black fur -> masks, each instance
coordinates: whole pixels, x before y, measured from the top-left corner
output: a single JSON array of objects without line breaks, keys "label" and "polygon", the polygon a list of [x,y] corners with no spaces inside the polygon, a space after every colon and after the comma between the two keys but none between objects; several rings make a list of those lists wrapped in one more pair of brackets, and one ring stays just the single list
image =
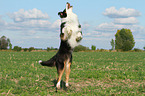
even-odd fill
[{"label": "black fur", "polygon": [[77,26],[80,28],[81,28],[81,25]]},{"label": "black fur", "polygon": [[59,12],[58,14],[60,17],[61,18],[66,18],[67,16],[66,10],[65,8],[63,12]]},{"label": "black fur", "polygon": [[65,26],[66,22],[63,22],[60,27],[60,33],[61,31],[60,36],[61,37],[65,36],[64,35],[64,32],[63,34],[62,30]]},{"label": "black fur", "polygon": [[55,56],[53,56],[50,60],[41,62],[40,64],[43,66],[46,66],[51,67],[56,66],[57,68],[57,70],[62,69],[63,69],[64,65],[64,62],[69,59],[70,61],[68,62],[72,63],[72,53],[73,49],[71,48],[67,42],[68,41],[65,41],[61,40],[60,48],[59,49]]},{"label": "black fur", "polygon": [[65,26],[66,22],[63,22],[60,27],[61,27],[60,30],[61,34],[62,32],[62,30]]}]

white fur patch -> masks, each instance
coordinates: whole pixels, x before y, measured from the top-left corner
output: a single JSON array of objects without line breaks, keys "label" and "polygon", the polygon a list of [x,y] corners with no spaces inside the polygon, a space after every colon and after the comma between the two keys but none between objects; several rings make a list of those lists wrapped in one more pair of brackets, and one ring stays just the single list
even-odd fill
[{"label": "white fur patch", "polygon": [[72,33],[71,37],[70,38],[69,40],[68,38],[68,42],[72,48],[73,48],[79,45],[79,44],[76,40],[77,34],[76,33]]},{"label": "white fur patch", "polygon": [[39,64],[42,63],[42,60],[39,60]]},{"label": "white fur patch", "polygon": [[68,66],[70,66],[69,63],[70,59],[69,58],[66,62],[66,70],[71,67]]},{"label": "white fur patch", "polygon": [[69,85],[70,84],[66,83],[66,87],[69,87]]},{"label": "white fur patch", "polygon": [[60,88],[60,84],[61,80],[57,83],[56,87],[59,88]]},{"label": "white fur patch", "polygon": [[61,22],[64,23],[62,22],[66,22],[65,26],[62,30],[64,34],[64,37],[65,39],[68,38],[68,42],[71,47],[73,48],[79,45],[79,42],[77,42],[77,38],[81,38],[82,39],[81,27],[80,29],[79,26],[80,25],[78,19],[77,15],[76,14],[72,12],[72,7],[68,9],[68,5],[66,5],[66,9],[67,17],[66,18],[62,18]]}]

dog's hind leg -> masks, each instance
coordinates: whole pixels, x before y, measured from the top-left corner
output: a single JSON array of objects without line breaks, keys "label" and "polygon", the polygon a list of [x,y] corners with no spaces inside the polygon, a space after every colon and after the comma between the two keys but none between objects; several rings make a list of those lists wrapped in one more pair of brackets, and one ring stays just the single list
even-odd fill
[{"label": "dog's hind leg", "polygon": [[68,82],[71,69],[70,70],[71,62],[68,62],[66,65],[66,87],[70,86],[69,85]]},{"label": "dog's hind leg", "polygon": [[57,66],[58,78],[56,86],[59,90],[60,88],[60,86],[61,78],[65,69],[65,63],[63,64],[58,64]]}]

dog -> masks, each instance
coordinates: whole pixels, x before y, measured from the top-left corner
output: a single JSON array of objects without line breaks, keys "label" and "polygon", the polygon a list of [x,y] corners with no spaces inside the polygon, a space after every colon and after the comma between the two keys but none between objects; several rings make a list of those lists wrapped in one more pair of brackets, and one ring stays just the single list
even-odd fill
[{"label": "dog", "polygon": [[59,49],[57,53],[52,58],[47,61],[44,61],[40,60],[39,62],[42,66],[46,66],[51,67],[56,66],[57,71],[58,75],[58,79],[57,81],[56,88],[60,89],[60,86],[61,78],[64,72],[65,69],[66,71],[66,82],[65,86],[68,87],[69,87],[68,81],[69,79],[70,71],[72,70],[70,70],[72,62],[72,53],[74,48],[79,45],[80,41],[82,40],[82,36],[81,25],[79,23],[78,18],[76,14],[72,12],[73,6],[70,6],[70,3],[68,3],[67,2],[66,7],[63,12],[59,12],[58,15],[59,15],[61,19],[60,32],[60,38],[61,40]]}]

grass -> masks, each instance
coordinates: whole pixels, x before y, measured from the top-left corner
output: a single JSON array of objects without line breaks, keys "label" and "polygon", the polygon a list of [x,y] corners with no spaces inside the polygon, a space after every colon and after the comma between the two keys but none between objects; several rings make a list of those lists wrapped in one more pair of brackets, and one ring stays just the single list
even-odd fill
[{"label": "grass", "polygon": [[71,72],[69,81],[70,85],[70,87],[69,88],[65,88],[64,83],[65,79],[65,75],[63,75],[61,89],[56,92],[56,87],[55,89],[56,81],[57,77],[56,68],[52,68],[44,67],[38,64],[38,60],[42,59],[43,60],[47,60],[52,57],[56,53],[54,52],[0,52],[0,94],[3,96],[7,95],[12,96],[10,95],[32,96],[39,95],[43,96],[50,95],[56,95],[54,96],[60,95],[64,96],[65,95],[69,95],[73,96],[80,95],[86,95],[91,96],[89,95],[113,96],[117,95],[118,96],[124,96],[122,95],[129,96],[144,96],[145,94],[145,53],[138,53],[130,52],[132,53],[124,52],[81,52],[73,53],[73,63],[71,67]]}]

